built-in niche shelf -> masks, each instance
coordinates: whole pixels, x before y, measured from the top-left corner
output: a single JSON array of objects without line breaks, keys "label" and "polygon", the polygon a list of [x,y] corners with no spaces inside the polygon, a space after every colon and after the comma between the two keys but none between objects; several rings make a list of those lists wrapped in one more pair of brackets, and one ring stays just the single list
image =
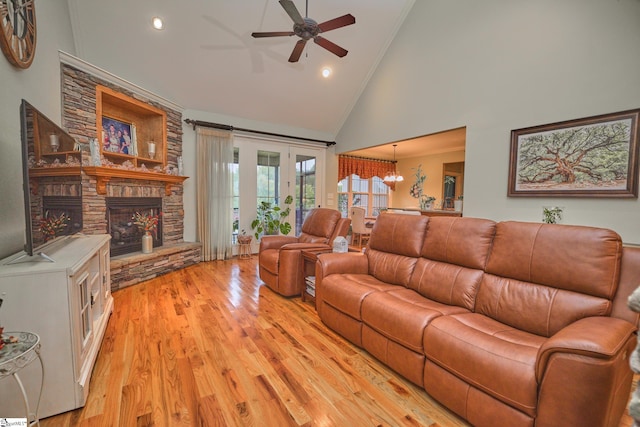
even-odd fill
[{"label": "built-in niche shelf", "polygon": [[[167,121],[166,112],[151,105],[101,85],[96,85],[96,128],[102,156],[113,163],[120,165],[128,161],[138,168],[143,164],[150,169],[159,166],[166,167],[167,135]],[[155,147],[155,153],[151,149]],[[127,136],[123,137],[126,131]]]},{"label": "built-in niche shelf", "polygon": [[37,165],[41,162],[52,164],[57,160],[61,164],[67,164],[72,158],[75,163],[79,164],[81,160],[81,152],[77,150],[75,139],[61,129],[49,119],[34,109],[30,109],[28,114],[31,115],[27,119],[32,125],[28,127],[27,132],[33,132],[32,139],[33,145],[30,149]]}]

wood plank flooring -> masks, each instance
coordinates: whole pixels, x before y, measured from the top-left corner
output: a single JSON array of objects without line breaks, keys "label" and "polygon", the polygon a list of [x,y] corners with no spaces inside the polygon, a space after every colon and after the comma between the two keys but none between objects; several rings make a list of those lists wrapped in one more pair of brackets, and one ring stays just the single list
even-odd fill
[{"label": "wood plank flooring", "polygon": [[[296,298],[286,299],[272,292],[258,280],[255,255],[251,260],[237,260],[202,263],[114,292],[115,307],[93,372],[87,404],[83,408],[43,420],[41,426],[285,426],[467,426],[464,422],[441,406],[420,389],[385,367],[366,352],[352,345],[323,325],[311,304]],[[620,426],[632,426],[632,420],[627,416]]]}]

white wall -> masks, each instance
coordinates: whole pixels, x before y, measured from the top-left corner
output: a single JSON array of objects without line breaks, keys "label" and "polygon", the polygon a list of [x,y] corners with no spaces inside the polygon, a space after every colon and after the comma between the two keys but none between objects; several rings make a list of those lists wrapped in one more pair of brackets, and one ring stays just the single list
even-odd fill
[{"label": "white wall", "polygon": [[339,152],[385,143],[463,126],[467,127],[464,200],[466,215],[500,220],[509,219],[540,221],[543,204],[565,206],[564,223],[600,226],[615,229],[627,243],[640,243],[640,202],[634,199],[507,198],[510,130],[640,107],[640,54],[640,0],[537,0],[484,0],[421,0],[415,4],[368,85],[336,139]]},{"label": "white wall", "polygon": [[36,0],[37,40],[35,58],[30,68],[23,70],[13,67],[0,53],[0,81],[2,85],[0,92],[0,166],[0,258],[20,250],[25,242],[24,231],[24,217],[22,183],[22,166],[19,106],[23,98],[59,125],[61,118],[60,72],[58,50],[74,53],[74,48],[67,4],[65,0]]}]

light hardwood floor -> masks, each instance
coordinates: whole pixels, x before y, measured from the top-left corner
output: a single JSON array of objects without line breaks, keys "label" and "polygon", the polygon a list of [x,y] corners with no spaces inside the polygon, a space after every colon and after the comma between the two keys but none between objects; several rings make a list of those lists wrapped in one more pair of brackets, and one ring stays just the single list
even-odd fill
[{"label": "light hardwood floor", "polygon": [[[255,255],[252,260],[237,260],[202,263],[114,292],[115,306],[94,370],[87,405],[83,408],[43,420],[41,426],[279,426],[467,426],[464,422],[434,401],[422,390],[385,367],[364,351],[350,344],[323,325],[311,304],[296,298],[286,299],[272,292],[258,280]],[[620,426],[632,426],[632,420],[626,416]]]}]

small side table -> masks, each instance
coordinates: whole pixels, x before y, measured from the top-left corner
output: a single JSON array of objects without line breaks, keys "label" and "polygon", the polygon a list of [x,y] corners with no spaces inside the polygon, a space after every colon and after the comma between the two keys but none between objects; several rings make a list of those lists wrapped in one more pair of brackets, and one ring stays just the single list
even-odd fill
[{"label": "small side table", "polygon": [[[319,248],[315,249],[306,249],[301,251],[302,259],[303,257],[302,274],[304,281],[300,290],[301,294],[301,299],[303,302],[309,299],[315,304],[315,266],[318,254],[329,253],[333,252],[331,248]],[[308,284],[313,290],[313,294],[309,293],[307,289]],[[309,278],[313,276],[313,280]]]},{"label": "small side table", "polygon": [[242,235],[238,235],[237,239],[239,247],[238,253],[239,255],[239,259],[250,259],[252,256],[251,250],[251,246],[252,236]]},{"label": "small side table", "polygon": [[[13,376],[21,391],[25,407],[28,426],[40,425],[38,414],[44,381],[44,367],[42,359],[40,355],[40,338],[37,334],[29,332],[4,332],[3,337],[15,337],[18,341],[6,343],[4,347],[0,350],[0,380],[8,376]],[[40,361],[42,372],[40,388],[34,414],[31,412],[26,391],[17,373],[37,359]]]}]

